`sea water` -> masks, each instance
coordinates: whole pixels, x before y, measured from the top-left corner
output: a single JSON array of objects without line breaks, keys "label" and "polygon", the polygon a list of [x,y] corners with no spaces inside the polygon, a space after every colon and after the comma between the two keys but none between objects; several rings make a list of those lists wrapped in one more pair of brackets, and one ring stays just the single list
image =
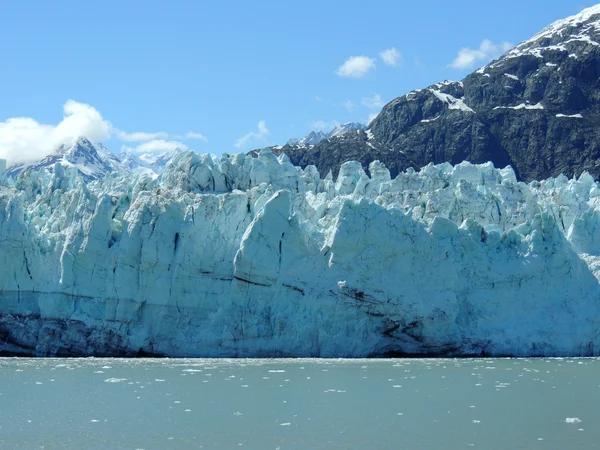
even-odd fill
[{"label": "sea water", "polygon": [[336,449],[588,449],[600,446],[600,359],[401,359],[379,360],[249,359],[42,359],[0,358],[0,448],[5,449],[187,449]]}]

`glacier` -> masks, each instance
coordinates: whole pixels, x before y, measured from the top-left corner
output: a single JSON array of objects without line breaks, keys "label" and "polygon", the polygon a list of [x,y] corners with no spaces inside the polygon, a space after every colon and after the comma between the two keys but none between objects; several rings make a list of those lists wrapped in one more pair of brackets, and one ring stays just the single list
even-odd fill
[{"label": "glacier", "polygon": [[557,178],[526,184],[517,181],[513,169],[466,163],[429,165],[418,171],[410,169],[393,179],[385,166],[375,160],[366,173],[358,162],[345,162],[336,180],[329,174],[323,179],[314,166],[294,167],[284,153],[277,158],[266,148],[255,158],[244,154],[216,156],[179,151],[160,175],[114,172],[94,181],[85,180],[75,167],[56,162],[52,170],[27,171],[14,180],[6,176],[6,164],[0,160],[0,354],[52,356],[296,357],[449,356],[593,356],[600,354],[600,186],[586,172],[577,179]]}]

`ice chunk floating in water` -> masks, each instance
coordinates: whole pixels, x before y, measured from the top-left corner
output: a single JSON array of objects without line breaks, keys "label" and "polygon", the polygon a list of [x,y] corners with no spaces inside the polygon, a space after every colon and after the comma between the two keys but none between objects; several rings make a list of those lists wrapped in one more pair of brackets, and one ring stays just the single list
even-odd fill
[{"label": "ice chunk floating in water", "polygon": [[15,181],[3,180],[0,189],[0,267],[0,353],[45,355],[296,356],[447,355],[595,355],[600,353],[600,187],[587,173],[574,181],[563,177],[527,184],[519,183],[511,168],[497,169],[490,164],[429,165],[419,171],[407,170],[392,181],[389,171],[377,161],[369,165],[369,177],[357,162],[344,163],[335,182],[330,175],[322,180],[314,167],[295,168],[285,155],[278,157],[263,150],[257,159],[244,155],[217,157],[186,152],[177,154],[160,177],[116,173],[86,184],[76,171],[58,166],[51,172],[28,172]]},{"label": "ice chunk floating in water", "polygon": [[569,418],[569,417],[565,419],[565,422],[571,424],[576,424],[581,423],[581,421],[580,419],[576,417],[574,418]]}]

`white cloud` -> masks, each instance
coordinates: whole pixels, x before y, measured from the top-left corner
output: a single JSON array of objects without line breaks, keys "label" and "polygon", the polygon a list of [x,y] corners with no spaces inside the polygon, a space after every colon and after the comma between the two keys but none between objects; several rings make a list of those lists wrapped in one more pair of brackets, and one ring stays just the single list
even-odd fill
[{"label": "white cloud", "polygon": [[472,49],[467,47],[461,49],[455,59],[448,66],[455,69],[466,69],[473,68],[476,63],[486,63],[491,60],[500,56],[512,48],[512,44],[506,41],[499,44],[495,44],[488,39],[484,39],[481,43],[478,49]]},{"label": "white cloud", "polygon": [[395,66],[399,65],[403,62],[403,58],[402,54],[393,47],[380,52],[380,57],[386,65]]},{"label": "white cloud", "polygon": [[208,141],[206,137],[203,134],[191,131],[183,135],[184,140],[185,139],[189,139],[200,140],[206,142]]},{"label": "white cloud", "polygon": [[319,96],[314,96],[314,100],[319,103],[324,103],[324,104],[336,107],[341,107],[345,108],[348,112],[352,112],[358,107],[355,103],[348,99],[342,102],[336,102],[325,99]]},{"label": "white cloud", "polygon": [[237,139],[234,145],[237,148],[242,148],[250,143],[262,140],[270,133],[266,126],[266,122],[263,120],[259,121],[257,126],[258,130],[257,132],[250,132],[241,137]]},{"label": "white cloud", "polygon": [[0,158],[6,159],[8,166],[36,161],[57,151],[61,145],[69,144],[79,137],[85,137],[95,142],[100,142],[114,137],[125,142],[143,142],[135,147],[122,147],[127,150],[137,152],[152,152],[174,150],[176,147],[186,151],[189,147],[176,139],[192,139],[206,141],[206,137],[200,133],[191,131],[183,135],[170,139],[168,133],[162,131],[153,133],[140,131],[128,133],[115,127],[108,121],[103,118],[99,111],[90,105],[72,100],[68,100],[63,106],[63,119],[57,124],[41,124],[29,117],[10,118],[0,124]]},{"label": "white cloud", "polygon": [[375,68],[375,59],[364,56],[351,56],[338,68],[336,72],[339,76],[351,78],[361,78],[365,76],[369,71]]},{"label": "white cloud", "polygon": [[357,106],[355,103],[350,100],[347,100],[342,103],[342,104],[345,109],[349,112],[351,112],[355,110]]},{"label": "white cloud", "polygon": [[382,108],[384,104],[381,99],[380,95],[376,93],[375,93],[371,95],[373,96],[363,98],[361,101],[362,105],[370,109],[380,109]]},{"label": "white cloud", "polygon": [[173,141],[161,139],[151,140],[152,141],[145,142],[135,147],[131,147],[125,146],[122,147],[123,151],[129,151],[135,153],[150,153],[172,151],[176,149],[184,150],[188,150],[188,146],[181,142],[177,141]]},{"label": "white cloud", "polygon": [[337,121],[333,120],[329,121],[318,120],[311,122],[309,125],[311,130],[318,131],[330,131],[338,125],[341,124]]},{"label": "white cloud", "polygon": [[122,141],[133,142],[140,142],[153,140],[158,139],[167,139],[169,135],[165,132],[154,132],[156,133],[140,132],[127,133],[123,131],[119,130],[116,133],[116,137]]},{"label": "white cloud", "polygon": [[[164,132],[156,132],[152,133],[146,132],[139,132],[127,133],[120,130],[115,130],[115,136],[120,140],[130,142],[157,141],[161,140],[165,141],[170,139],[169,133]],[[178,139],[201,140],[206,142],[207,138],[201,133],[191,131],[183,134],[171,136],[171,139]]]},{"label": "white cloud", "polygon": [[101,141],[109,138],[113,131],[112,125],[104,119],[96,109],[89,105],[71,100],[67,100],[63,107],[64,118],[56,125],[41,124],[31,118],[26,117],[10,118],[0,124],[0,158],[6,159],[8,165],[31,162],[40,159],[56,150],[60,145],[68,143],[79,137],[84,136],[94,141]]},{"label": "white cloud", "polygon": [[420,69],[426,69],[426,65],[418,58],[415,58],[414,61],[415,68],[416,67]]},{"label": "white cloud", "polygon": [[368,125],[376,118],[379,113],[375,112],[369,114],[366,124]]}]

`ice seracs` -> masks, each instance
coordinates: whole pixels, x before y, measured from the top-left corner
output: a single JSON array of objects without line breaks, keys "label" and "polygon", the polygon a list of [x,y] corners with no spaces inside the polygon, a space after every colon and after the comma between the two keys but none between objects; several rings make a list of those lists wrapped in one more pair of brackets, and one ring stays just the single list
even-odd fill
[{"label": "ice seracs", "polygon": [[418,171],[410,169],[391,179],[389,169],[375,160],[366,171],[357,162],[344,163],[337,178],[321,178],[314,167],[296,168],[285,155],[276,157],[267,149],[254,158],[242,154],[222,157],[179,152],[158,177],[118,171],[88,184],[76,167],[56,162],[53,171],[26,172],[9,186],[0,186],[0,267],[0,352],[47,355],[302,356],[447,355],[597,355],[600,348],[600,187],[588,174],[572,180],[562,177],[526,184],[518,182],[511,168],[498,169],[489,164],[429,165]]}]

